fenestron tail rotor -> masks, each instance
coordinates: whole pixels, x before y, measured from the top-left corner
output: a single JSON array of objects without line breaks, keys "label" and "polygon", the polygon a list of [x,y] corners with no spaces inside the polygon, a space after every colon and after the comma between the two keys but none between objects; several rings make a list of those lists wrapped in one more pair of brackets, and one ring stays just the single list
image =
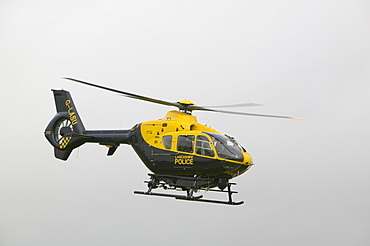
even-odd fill
[{"label": "fenestron tail rotor", "polygon": [[56,123],[52,133],[55,141],[58,145],[62,145],[62,142],[64,138],[68,137],[72,137],[73,130],[73,126],[71,121],[69,119],[65,118],[60,118]]},{"label": "fenestron tail rotor", "polygon": [[65,77],[65,79],[91,86],[110,91],[117,93],[130,98],[141,100],[168,106],[173,106],[179,108],[181,112],[190,113],[195,110],[221,113],[241,115],[249,116],[268,117],[276,118],[295,119],[301,119],[295,117],[274,115],[258,114],[253,113],[239,112],[223,110],[216,109],[216,108],[237,107],[257,106],[261,106],[260,104],[250,103],[235,104],[231,105],[209,106],[200,106],[196,105],[190,101],[185,100],[177,102],[170,102],[139,95],[119,90],[87,82],[71,78]]}]

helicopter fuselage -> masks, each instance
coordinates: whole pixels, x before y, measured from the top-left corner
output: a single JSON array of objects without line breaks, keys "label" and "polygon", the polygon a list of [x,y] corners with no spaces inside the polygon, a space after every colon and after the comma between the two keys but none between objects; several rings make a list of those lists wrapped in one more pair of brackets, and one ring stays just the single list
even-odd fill
[{"label": "helicopter fuselage", "polygon": [[229,179],[237,176],[245,172],[253,164],[252,159],[248,152],[232,138],[227,136],[216,130],[199,123],[195,116],[185,113],[177,111],[169,111],[164,119],[148,121],[138,124],[132,128],[129,137],[130,143],[144,164],[155,174],[186,176],[191,177],[205,177],[214,179],[224,177]]}]

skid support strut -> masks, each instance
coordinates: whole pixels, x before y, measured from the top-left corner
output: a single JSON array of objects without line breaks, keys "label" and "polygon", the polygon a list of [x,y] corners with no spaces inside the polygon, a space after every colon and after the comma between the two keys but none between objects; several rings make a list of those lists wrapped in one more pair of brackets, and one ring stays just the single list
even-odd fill
[{"label": "skid support strut", "polygon": [[[148,184],[148,189],[146,192],[142,191],[134,191],[134,194],[137,194],[155,196],[170,197],[181,200],[191,201],[212,203],[232,205],[240,205],[244,203],[244,201],[234,202],[232,198],[232,194],[237,193],[237,191],[232,191],[231,188],[232,185],[236,185],[236,183],[231,183],[227,182],[227,190],[208,189],[215,186],[215,180],[205,178],[176,176],[166,175],[148,174],[150,177],[150,181],[143,181]],[[207,199],[202,199],[204,195],[194,196],[194,193],[200,190],[210,191],[217,192],[228,192],[228,201],[213,200]],[[152,192],[152,190],[158,188],[162,188],[165,190],[179,190],[186,191],[186,195],[178,195],[174,194],[160,193]]]}]

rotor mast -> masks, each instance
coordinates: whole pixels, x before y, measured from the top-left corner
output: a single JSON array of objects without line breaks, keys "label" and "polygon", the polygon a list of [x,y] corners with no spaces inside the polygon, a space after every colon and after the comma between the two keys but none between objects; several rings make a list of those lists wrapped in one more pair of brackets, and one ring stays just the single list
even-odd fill
[{"label": "rotor mast", "polygon": [[191,115],[192,115],[192,110],[188,108],[192,108],[190,107],[196,104],[195,103],[191,101],[187,100],[182,100],[180,101],[176,102],[182,106],[179,107],[179,111],[183,113],[185,113]]}]

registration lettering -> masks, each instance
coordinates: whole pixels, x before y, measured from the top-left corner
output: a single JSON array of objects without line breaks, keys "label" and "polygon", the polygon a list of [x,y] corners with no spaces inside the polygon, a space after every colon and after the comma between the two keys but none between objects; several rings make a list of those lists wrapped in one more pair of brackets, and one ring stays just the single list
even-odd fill
[{"label": "registration lettering", "polygon": [[69,118],[71,121],[73,126],[74,125],[78,123],[77,118],[77,116],[76,116],[74,111],[73,110],[74,108],[70,106],[71,101],[70,100],[66,100],[65,102],[65,106],[66,105],[68,109]]}]

